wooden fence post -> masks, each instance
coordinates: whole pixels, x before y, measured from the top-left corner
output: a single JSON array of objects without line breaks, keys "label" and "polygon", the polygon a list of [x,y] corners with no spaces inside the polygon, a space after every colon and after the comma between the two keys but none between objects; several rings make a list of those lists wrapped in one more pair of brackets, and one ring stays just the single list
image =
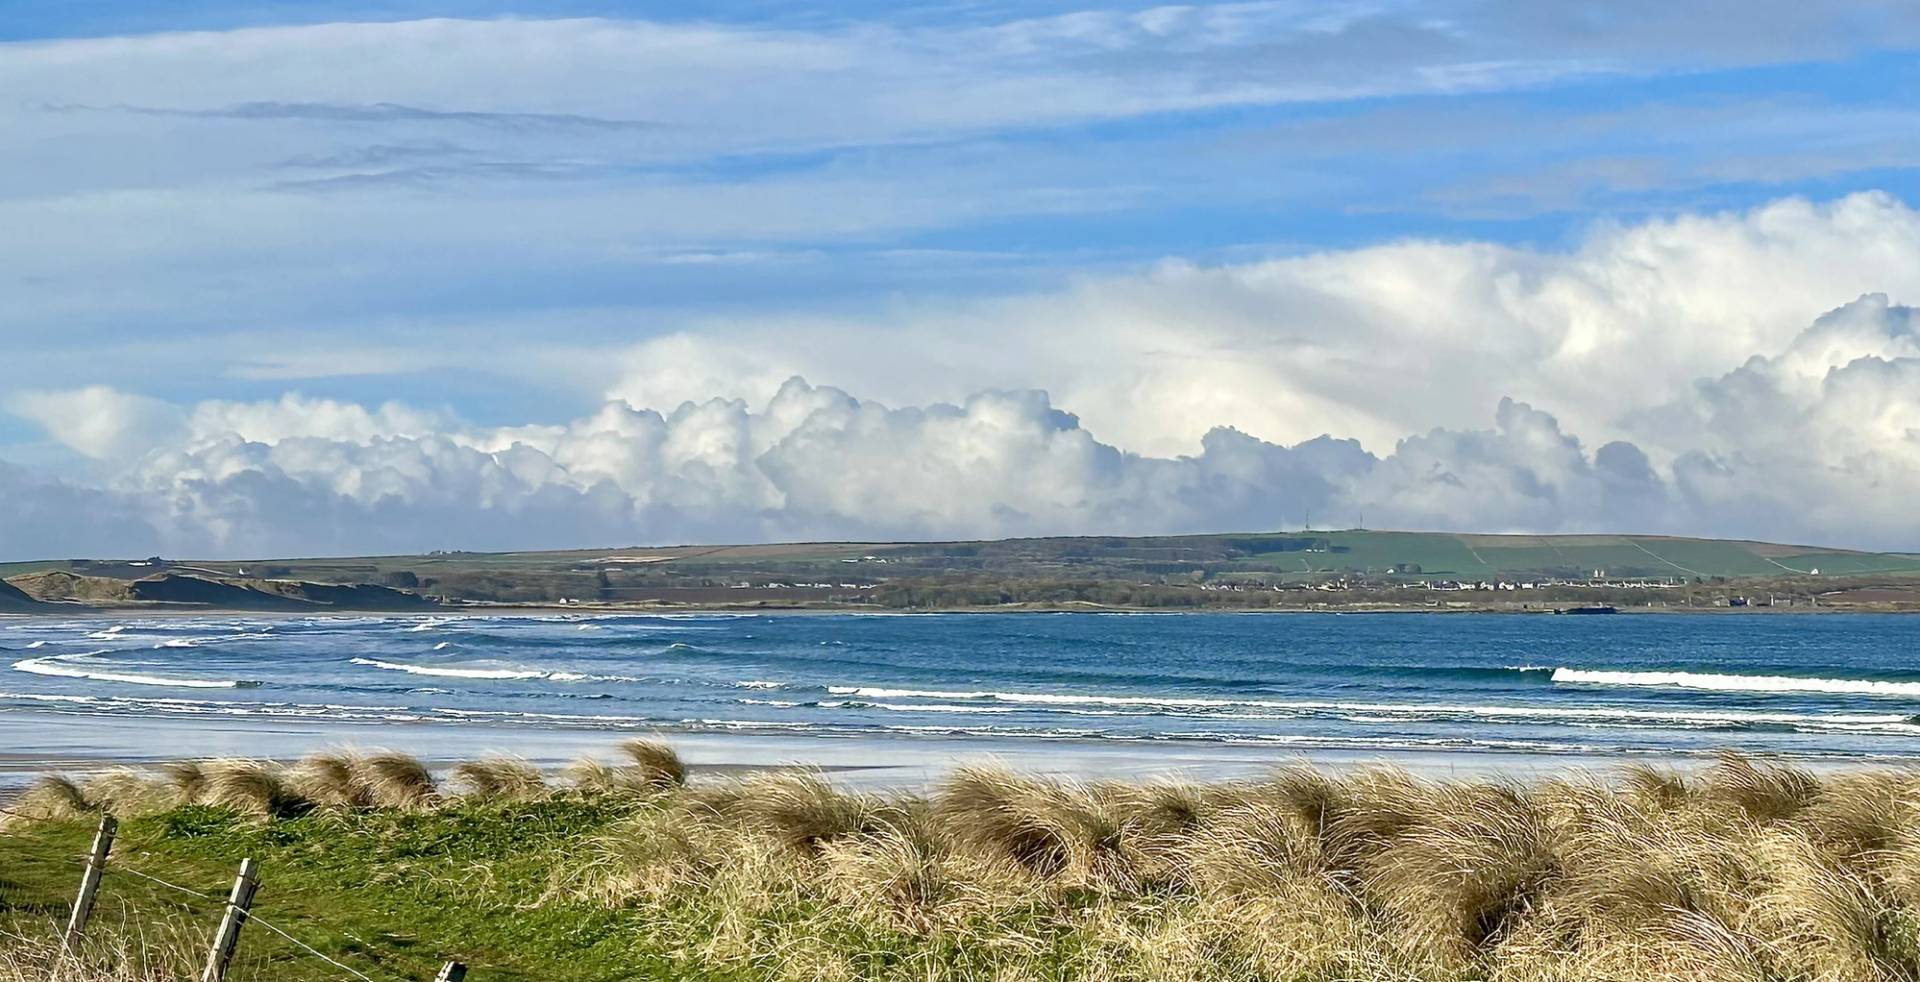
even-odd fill
[{"label": "wooden fence post", "polygon": [[87,925],[101,878],[117,829],[117,821],[111,814],[103,814],[92,845],[64,938],[61,954],[63,958],[76,954]]},{"label": "wooden fence post", "polygon": [[456,961],[448,961],[436,977],[436,982],[464,982],[467,969],[463,963]]},{"label": "wooden fence post", "polygon": [[258,885],[256,862],[247,857],[242,862],[209,954],[209,958],[200,982],[224,982],[225,976],[236,948],[241,928],[246,920]]}]

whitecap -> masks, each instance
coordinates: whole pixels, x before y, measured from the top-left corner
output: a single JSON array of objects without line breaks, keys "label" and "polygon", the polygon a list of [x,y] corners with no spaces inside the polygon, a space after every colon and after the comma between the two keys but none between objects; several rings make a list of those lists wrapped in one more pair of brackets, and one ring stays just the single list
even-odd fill
[{"label": "whitecap", "polygon": [[1920,682],[1705,673],[1678,671],[1611,671],[1583,670],[1563,667],[1553,670],[1552,682],[1647,687],[1672,687],[1719,691],[1777,693],[1802,692],[1920,698]]},{"label": "whitecap", "polygon": [[[520,668],[467,668],[448,666],[429,666],[360,657],[355,657],[349,660],[353,664],[418,675],[489,680],[524,680],[583,681],[598,678],[577,672]],[[616,676],[598,680],[615,681],[628,681],[623,677]]]},{"label": "whitecap", "polygon": [[[1241,719],[1290,719],[1305,714],[1323,715],[1372,714],[1391,715],[1405,722],[1474,719],[1499,721],[1560,720],[1665,724],[1686,728],[1713,725],[1777,724],[1813,730],[1841,727],[1870,727],[1889,734],[1920,731],[1909,716],[1892,714],[1821,714],[1731,710],[1666,710],[1603,706],[1553,706],[1260,700],[1167,696],[911,689],[864,686],[828,686],[828,693],[870,700],[926,699],[948,704],[972,701],[1056,707],[1104,707],[1149,715],[1168,714],[1198,718]],[[869,703],[887,707],[918,708],[916,703]],[[1091,710],[1065,708],[1056,711],[1106,715]],[[1285,715],[1271,715],[1247,710],[1279,710]],[[834,708],[845,703],[821,702],[822,708]]]},{"label": "whitecap", "polygon": [[90,671],[82,667],[74,667],[72,663],[96,657],[106,652],[92,652],[87,654],[46,656],[18,661],[11,666],[14,670],[39,675],[131,684],[195,688],[238,688],[256,686],[260,683],[240,680],[183,679],[134,673]]},{"label": "whitecap", "polygon": [[524,680],[546,678],[549,674],[540,670],[499,668],[495,669],[424,666],[359,657],[349,660],[353,664],[418,675],[493,680]]}]

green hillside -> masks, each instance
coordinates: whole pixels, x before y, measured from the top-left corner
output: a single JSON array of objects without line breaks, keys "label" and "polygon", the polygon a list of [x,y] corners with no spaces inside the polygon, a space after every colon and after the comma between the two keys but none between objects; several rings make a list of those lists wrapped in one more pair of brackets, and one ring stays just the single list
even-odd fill
[{"label": "green hillside", "polygon": [[[1899,592],[1882,600],[1920,603],[1920,556],[1744,541],[1620,535],[1496,535],[1353,530],[1317,531],[1145,537],[1062,537],[953,542],[827,543],[646,547],[534,552],[224,561],[137,560],[58,560],[0,566],[0,575],[41,601],[113,605],[115,596],[134,603],[172,603],[168,583],[218,583],[282,601],[309,603],[330,584],[356,584],[364,593],[385,590],[382,610],[419,595],[453,602],[833,606],[852,604],[902,607],[1093,603],[1148,607],[1249,605],[1216,591],[1278,591],[1311,586],[1385,596],[1429,584],[1509,582],[1543,590],[1713,585],[1726,599],[1739,590],[1809,595],[1872,588]],[[1570,593],[1557,599],[1617,599]],[[1388,603],[1414,602],[1413,596],[1387,596]]]},{"label": "green hillside", "polygon": [[[1420,578],[1470,578],[1538,574],[1584,577],[1599,572],[1608,577],[1764,577],[1920,573],[1920,556],[1838,550],[1745,541],[1698,539],[1657,536],[1577,535],[1534,536],[1354,531],[1314,533],[1326,551],[1289,551],[1266,553],[1234,561],[1240,568],[1303,572],[1386,572],[1397,566],[1417,566]],[[1302,536],[1287,535],[1261,538],[1282,543]]]}]

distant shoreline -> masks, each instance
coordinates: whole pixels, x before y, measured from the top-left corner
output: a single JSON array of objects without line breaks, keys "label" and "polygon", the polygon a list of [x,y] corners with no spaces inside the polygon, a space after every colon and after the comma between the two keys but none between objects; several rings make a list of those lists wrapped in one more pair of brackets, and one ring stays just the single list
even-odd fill
[{"label": "distant shoreline", "polygon": [[[1446,607],[1377,604],[1316,607],[1125,607],[1082,604],[1052,606],[1018,605],[905,608],[842,605],[792,606],[765,605],[651,606],[556,605],[518,604],[506,605],[472,604],[386,610],[341,608],[279,609],[123,605],[115,606],[51,603],[46,610],[0,612],[0,618],[147,616],[151,617],[246,617],[280,619],[319,617],[348,617],[543,616],[563,614],[602,616],[681,614],[752,614],[902,616],[966,614],[1022,615],[1076,613],[1150,615],[1444,614],[1449,615],[1490,614],[1517,616],[1557,615],[1562,608],[1547,606],[1524,608],[1500,606]],[[1618,607],[1614,615],[1839,615],[1920,613],[1920,609],[1902,606],[1875,607],[1851,604],[1832,606],[1786,606],[1702,607],[1646,606]]]},{"label": "distant shoreline", "polygon": [[[624,737],[641,736],[671,744],[695,774],[717,776],[796,768],[822,772],[841,785],[881,789],[924,789],[958,767],[1001,763],[1024,772],[1087,780],[1189,780],[1221,782],[1259,777],[1281,767],[1303,764],[1338,772],[1388,764],[1432,777],[1535,778],[1611,771],[1637,764],[1690,768],[1711,764],[1712,756],[1682,752],[1621,755],[1451,748],[1269,748],[1226,743],[1142,744],[1067,737],[1033,740],[973,736],[780,734],[770,735],[644,727],[629,730],[315,720],[269,724],[235,719],[100,717],[89,720],[97,745],[84,751],[72,748],[14,749],[0,756],[0,802],[44,772],[92,773],[119,767],[149,768],[178,758],[235,756],[287,760],[330,748],[392,749],[415,755],[436,770],[490,754],[509,753],[556,774],[568,761],[604,750]],[[38,712],[0,712],[0,744],[27,748],[47,718]],[[1851,757],[1793,756],[1794,764],[1821,772],[1892,766],[1894,761]]]}]

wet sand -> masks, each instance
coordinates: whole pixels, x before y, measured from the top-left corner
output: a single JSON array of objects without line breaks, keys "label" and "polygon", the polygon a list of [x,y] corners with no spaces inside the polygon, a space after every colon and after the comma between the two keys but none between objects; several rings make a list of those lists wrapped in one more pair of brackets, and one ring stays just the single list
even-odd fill
[{"label": "wet sand", "polygon": [[[1083,778],[1144,780],[1178,778],[1214,781],[1253,777],[1299,762],[1339,770],[1386,762],[1432,777],[1501,777],[1526,781],[1579,769],[1605,771],[1628,762],[1620,757],[1456,751],[1282,751],[1256,746],[1108,741],[864,736],[858,737],[560,729],[508,726],[263,720],[106,718],[47,712],[0,713],[0,799],[47,771],[83,773],[120,765],[153,765],[182,758],[233,757],[292,759],[320,749],[346,747],[394,749],[414,754],[436,768],[494,753],[512,754],[553,770],[583,755],[610,755],[616,742],[635,735],[657,736],[674,746],[696,778],[796,766],[819,769],[844,786],[924,789],[958,766],[996,761],[1027,772]],[[1687,765],[1701,760],[1673,756],[1655,762]]]}]

